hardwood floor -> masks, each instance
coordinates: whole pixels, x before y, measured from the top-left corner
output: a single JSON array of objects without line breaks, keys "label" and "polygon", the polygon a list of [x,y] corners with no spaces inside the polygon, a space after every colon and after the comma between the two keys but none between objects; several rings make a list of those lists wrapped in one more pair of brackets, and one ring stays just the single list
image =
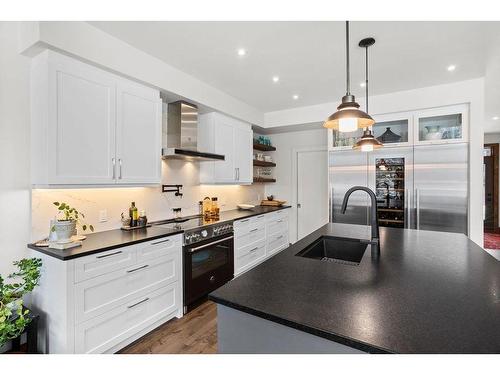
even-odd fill
[{"label": "hardwood floor", "polygon": [[175,319],[164,324],[140,339],[136,342],[121,350],[119,353],[124,354],[212,354],[217,352],[217,339],[216,306],[213,302],[207,301],[180,319]]}]

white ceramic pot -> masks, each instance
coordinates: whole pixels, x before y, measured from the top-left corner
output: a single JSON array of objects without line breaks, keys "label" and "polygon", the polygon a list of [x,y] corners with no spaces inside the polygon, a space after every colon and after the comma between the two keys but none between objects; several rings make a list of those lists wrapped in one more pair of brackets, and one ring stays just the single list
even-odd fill
[{"label": "white ceramic pot", "polygon": [[69,221],[57,221],[54,225],[54,230],[56,234],[58,243],[59,242],[63,242],[68,241],[69,243],[71,236],[75,233],[76,227],[76,221],[72,220],[67,220]]},{"label": "white ceramic pot", "polygon": [[424,127],[427,129],[427,134],[425,135],[425,139],[428,140],[438,140],[442,139],[442,134],[439,126],[428,126]]}]

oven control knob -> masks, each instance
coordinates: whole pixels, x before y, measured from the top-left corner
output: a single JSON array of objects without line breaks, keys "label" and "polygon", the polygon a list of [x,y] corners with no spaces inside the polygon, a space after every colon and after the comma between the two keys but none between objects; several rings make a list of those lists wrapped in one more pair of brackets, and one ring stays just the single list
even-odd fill
[{"label": "oven control knob", "polygon": [[201,232],[201,236],[205,238],[206,236],[207,238],[208,234],[207,230],[202,230]]},{"label": "oven control knob", "polygon": [[215,276],[212,275],[209,279],[209,280],[211,283],[215,282]]}]

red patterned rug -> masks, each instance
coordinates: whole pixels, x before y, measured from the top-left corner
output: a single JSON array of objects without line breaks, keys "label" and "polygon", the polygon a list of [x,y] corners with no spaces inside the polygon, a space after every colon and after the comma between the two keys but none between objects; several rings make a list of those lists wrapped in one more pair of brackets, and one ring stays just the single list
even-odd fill
[{"label": "red patterned rug", "polygon": [[492,233],[484,233],[484,248],[487,249],[500,250],[500,234]]}]

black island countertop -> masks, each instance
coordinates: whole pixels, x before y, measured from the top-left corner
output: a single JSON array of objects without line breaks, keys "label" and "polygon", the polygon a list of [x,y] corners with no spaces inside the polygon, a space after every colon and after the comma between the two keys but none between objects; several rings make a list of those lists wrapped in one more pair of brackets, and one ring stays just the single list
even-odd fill
[{"label": "black island countertop", "polygon": [[[28,248],[32,249],[64,261],[101,252],[152,240],[185,232],[182,228],[176,228],[174,223],[166,224],[157,224],[158,222],[152,222],[153,226],[147,228],[128,231],[119,229],[87,234],[86,239],[82,241],[82,246],[64,250],[53,249],[46,247],[40,247],[33,244],[27,244]],[[243,219],[284,209],[291,207],[289,206],[272,207],[266,206],[257,206],[250,210],[243,210],[239,209],[224,211],[220,212],[220,218],[216,221],[191,220],[191,227],[195,228]]]},{"label": "black island countertop", "polygon": [[380,228],[381,244],[380,257],[373,256],[368,248],[358,266],[339,264],[294,256],[323,235],[339,237],[369,239],[370,227],[341,224],[327,224],[277,255],[210,294],[212,301],[250,314],[368,352],[382,353],[500,353],[500,263],[464,235],[460,234],[387,228]]}]

